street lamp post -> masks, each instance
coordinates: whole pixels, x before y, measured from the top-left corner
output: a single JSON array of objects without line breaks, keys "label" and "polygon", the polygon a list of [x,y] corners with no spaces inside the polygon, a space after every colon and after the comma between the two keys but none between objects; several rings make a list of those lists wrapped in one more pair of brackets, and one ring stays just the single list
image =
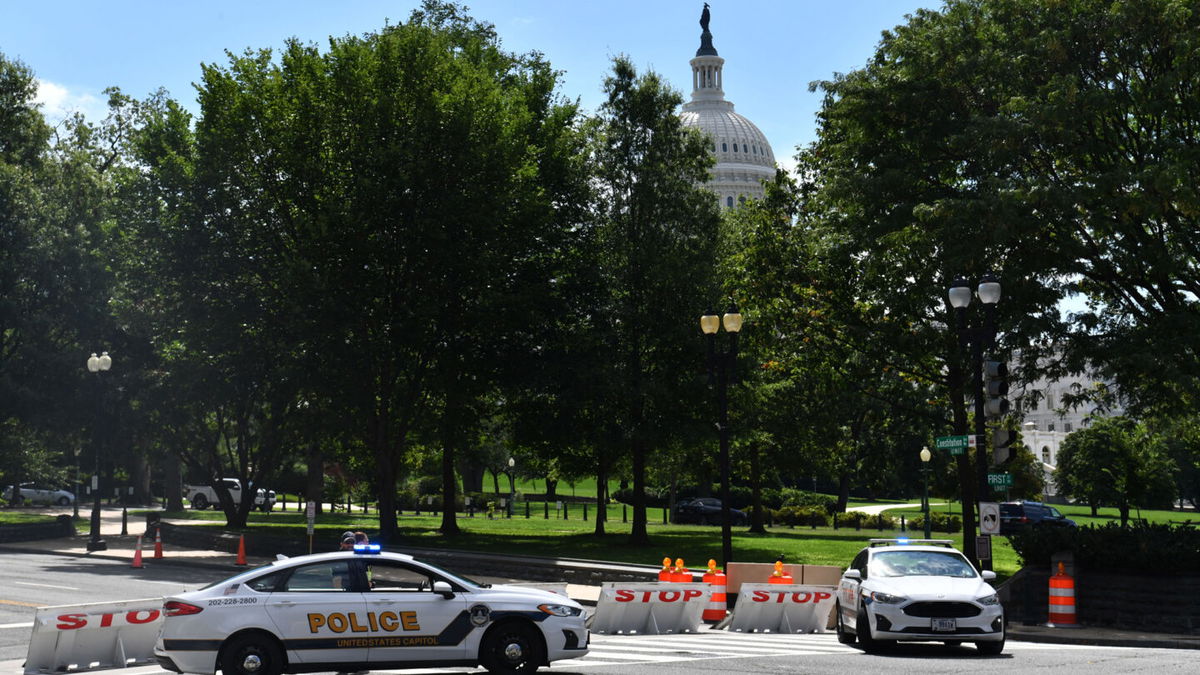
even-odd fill
[{"label": "street lamp post", "polygon": [[[722,522],[722,545],[723,565],[733,561],[730,503],[730,467],[728,405],[727,391],[736,361],[738,338],[742,325],[742,316],[733,303],[726,313],[720,317],[711,311],[700,317],[701,330],[707,336],[709,384],[713,384],[714,375],[718,385],[718,407],[719,459],[721,478]],[[716,335],[722,325],[729,336],[728,347],[719,353],[716,348]]]},{"label": "street lamp post", "polygon": [[923,447],[920,453],[920,458],[922,463],[923,485],[923,506],[924,538],[928,540],[931,536],[930,510],[928,484],[928,466],[931,458],[931,454],[928,447]]},{"label": "street lamp post", "polygon": [[[971,302],[972,293],[968,283],[962,279],[957,279],[949,290],[949,299],[957,314],[960,343],[970,342],[971,348],[972,391],[974,396],[976,449],[976,510],[978,514],[978,504],[987,498],[987,454],[984,440],[986,431],[986,415],[983,382],[983,348],[994,346],[996,337],[995,308],[1001,297],[1001,285],[992,274],[986,274],[976,288],[976,292],[984,308],[984,325],[969,328],[966,319],[966,311]],[[989,558],[986,562],[980,561],[983,569],[991,569],[991,562]]]},{"label": "street lamp post", "polygon": [[[99,457],[101,440],[104,436],[94,427],[94,473],[92,482],[93,494],[93,505],[90,524],[90,537],[87,546],[87,551],[101,551],[107,549],[106,543],[100,538],[100,492],[99,485],[100,463]],[[101,373],[110,370],[113,361],[106,351],[98,357],[94,352],[87,361],[87,369],[97,376],[97,405],[96,426],[100,425],[104,419],[102,400]]]},{"label": "street lamp post", "polygon": [[515,465],[515,460],[513,457],[509,457],[507,462],[509,470],[510,490],[510,495],[507,507],[507,517],[511,519],[513,513],[515,494],[515,478],[513,473]]}]

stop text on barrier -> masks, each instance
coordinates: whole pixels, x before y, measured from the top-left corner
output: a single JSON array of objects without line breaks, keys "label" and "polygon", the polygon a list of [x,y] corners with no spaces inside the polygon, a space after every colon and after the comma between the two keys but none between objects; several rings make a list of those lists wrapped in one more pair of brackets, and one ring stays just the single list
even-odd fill
[{"label": "stop text on barrier", "polygon": [[89,617],[99,617],[99,627],[112,627],[115,617],[124,617],[124,622],[133,625],[150,623],[158,619],[161,611],[157,609],[139,609],[126,612],[109,612],[96,615],[92,615],[85,613],[70,613],[56,616],[58,623],[54,626],[61,630],[70,630],[83,628],[89,626]]},{"label": "stop text on barrier", "polygon": [[831,598],[832,594],[824,592],[808,592],[804,591],[786,592],[778,592],[760,591],[752,591],[750,595],[750,600],[754,602],[766,602],[785,603],[790,596],[790,602],[800,604],[812,602],[817,602]]},{"label": "stop text on barrier", "polygon": [[666,603],[679,601],[686,602],[702,597],[704,593],[698,590],[637,590],[619,589],[614,591],[614,601],[619,602],[650,602],[655,599],[660,602]]}]

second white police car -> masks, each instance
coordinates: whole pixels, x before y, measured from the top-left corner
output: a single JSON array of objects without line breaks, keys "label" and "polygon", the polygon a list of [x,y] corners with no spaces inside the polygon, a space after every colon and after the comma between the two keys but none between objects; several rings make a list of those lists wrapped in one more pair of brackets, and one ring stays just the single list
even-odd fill
[{"label": "second white police car", "polygon": [[981,654],[1000,655],[1005,643],[1004,611],[995,591],[987,582],[995,579],[995,572],[978,573],[962,553],[953,548],[950,540],[873,539],[870,546],[860,551],[840,580],[835,607],[838,641],[847,644],[858,643],[865,651],[872,652],[897,641],[940,641],[950,645],[973,641]]},{"label": "second white police car", "polygon": [[211,674],[219,669],[226,675],[263,675],[323,671],[347,671],[481,665],[494,673],[531,673],[555,660],[580,657],[587,653],[588,635],[581,606],[567,597],[532,588],[479,584],[401,554],[380,551],[376,544],[347,551],[283,559],[191,592],[164,598],[164,624],[154,650],[161,666],[174,672]]}]

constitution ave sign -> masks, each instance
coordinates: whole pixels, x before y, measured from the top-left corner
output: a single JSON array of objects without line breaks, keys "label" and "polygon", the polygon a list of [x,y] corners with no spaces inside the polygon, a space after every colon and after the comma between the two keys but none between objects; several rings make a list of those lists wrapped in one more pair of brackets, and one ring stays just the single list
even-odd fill
[{"label": "constitution ave sign", "polygon": [[968,436],[964,435],[960,436],[937,437],[935,440],[935,447],[940,450],[949,449],[951,455],[959,455],[963,454],[968,446]]}]

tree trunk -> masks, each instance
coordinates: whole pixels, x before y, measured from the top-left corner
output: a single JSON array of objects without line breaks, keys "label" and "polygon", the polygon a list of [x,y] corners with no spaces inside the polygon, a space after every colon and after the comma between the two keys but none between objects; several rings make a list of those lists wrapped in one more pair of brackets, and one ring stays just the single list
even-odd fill
[{"label": "tree trunk", "polygon": [[184,508],[182,495],[181,462],[179,455],[173,452],[168,452],[164,464],[164,495],[166,502],[166,510],[171,511],[182,511]]},{"label": "tree trunk", "polygon": [[835,511],[838,513],[845,513],[848,505],[848,495],[850,483],[850,479],[849,472],[843,470],[838,477],[839,484],[838,493],[838,498]]},{"label": "tree trunk", "polygon": [[444,535],[458,534],[460,530],[456,520],[456,484],[454,468],[454,448],[446,444],[443,449],[442,458],[442,495],[443,503],[442,522],[439,529]]},{"label": "tree trunk", "polygon": [[498,496],[500,495],[499,480],[499,474],[494,470],[492,470],[493,484],[494,490],[494,494]]},{"label": "tree trunk", "polygon": [[646,501],[645,494],[646,453],[643,440],[639,438],[633,439],[632,456],[633,486],[632,504],[633,508],[633,519],[629,542],[634,545],[649,545],[647,526]]},{"label": "tree trunk", "polygon": [[605,526],[607,511],[607,468],[604,453],[597,447],[597,506],[595,516],[594,536],[601,537],[605,535]]},{"label": "tree trunk", "polygon": [[753,504],[751,525],[749,532],[757,534],[766,534],[764,523],[761,484],[761,451],[756,443],[750,448],[751,460],[752,504]]},{"label": "tree trunk", "polygon": [[548,478],[545,479],[546,485],[546,489],[545,500],[548,502],[553,502],[557,501],[557,487],[558,481]]}]

